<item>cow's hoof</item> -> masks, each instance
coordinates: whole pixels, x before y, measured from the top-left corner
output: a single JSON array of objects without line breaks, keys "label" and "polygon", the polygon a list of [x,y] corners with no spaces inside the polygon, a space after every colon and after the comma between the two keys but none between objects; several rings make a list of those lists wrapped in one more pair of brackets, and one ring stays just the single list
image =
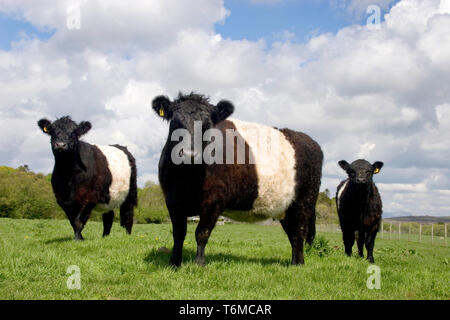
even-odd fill
[{"label": "cow's hoof", "polygon": [[198,266],[204,267],[205,265],[205,260],[200,258],[196,258],[195,261]]},{"label": "cow's hoof", "polygon": [[181,265],[181,261],[177,261],[177,260],[171,258],[169,262],[169,265],[175,268],[179,268]]}]

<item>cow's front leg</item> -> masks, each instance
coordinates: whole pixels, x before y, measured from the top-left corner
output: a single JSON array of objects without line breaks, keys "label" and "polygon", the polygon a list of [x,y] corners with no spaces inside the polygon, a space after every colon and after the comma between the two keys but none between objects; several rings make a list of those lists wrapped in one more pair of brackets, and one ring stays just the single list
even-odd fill
[{"label": "cow's front leg", "polygon": [[374,247],[375,240],[376,234],[376,230],[374,233],[373,231],[368,234],[365,242],[367,251],[367,259],[370,263],[374,263],[373,251]]},{"label": "cow's front leg", "polygon": [[198,265],[203,266],[205,265],[205,248],[212,231],[216,223],[219,216],[223,211],[223,207],[217,203],[206,205],[202,208],[202,212],[200,214],[200,220],[198,225],[196,229],[196,233],[197,251],[195,261]]},{"label": "cow's front leg", "polygon": [[178,216],[175,214],[171,216],[173,231],[173,237],[174,243],[172,253],[170,260],[170,265],[177,267],[181,266],[182,260],[182,255],[183,245],[187,230],[187,218],[184,216]]},{"label": "cow's front leg", "polygon": [[362,228],[360,228],[358,232],[357,243],[358,249],[358,253],[360,257],[364,257],[363,251],[366,235],[366,233],[364,229]]},{"label": "cow's front leg", "polygon": [[94,206],[95,205],[89,204],[87,204],[82,206],[78,214],[74,220],[74,232],[75,230],[74,240],[84,240],[81,233],[89,217]]},{"label": "cow's front leg", "polygon": [[346,256],[351,256],[352,254],[352,248],[354,244],[355,240],[355,234],[354,230],[350,229],[344,229],[343,232],[343,238],[345,250],[345,253],[348,255]]}]

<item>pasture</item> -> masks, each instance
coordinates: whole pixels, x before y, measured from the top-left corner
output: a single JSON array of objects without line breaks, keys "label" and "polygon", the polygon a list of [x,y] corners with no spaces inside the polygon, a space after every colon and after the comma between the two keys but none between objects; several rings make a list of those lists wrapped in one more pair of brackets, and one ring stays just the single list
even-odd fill
[{"label": "pasture", "polygon": [[[353,248],[354,257],[345,257],[340,233],[318,232],[317,241],[313,247],[306,250],[304,266],[290,266],[291,248],[287,237],[280,226],[266,226],[243,224],[216,226],[206,248],[206,267],[199,267],[194,262],[196,246],[194,233],[195,225],[190,223],[184,247],[183,264],[179,270],[168,267],[169,253],[158,251],[160,247],[172,247],[171,224],[135,225],[131,237],[115,222],[109,238],[101,239],[102,223],[89,221],[83,233],[86,241],[73,241],[72,229],[67,220],[27,220],[0,218],[0,299],[340,299],[450,299],[450,248],[421,243],[391,240],[377,238],[374,251],[375,263],[381,269],[381,289],[368,289],[366,285],[368,261],[356,257],[356,247]],[[77,265],[81,272],[81,289],[68,289],[66,283],[69,276],[66,271],[70,265]]]}]

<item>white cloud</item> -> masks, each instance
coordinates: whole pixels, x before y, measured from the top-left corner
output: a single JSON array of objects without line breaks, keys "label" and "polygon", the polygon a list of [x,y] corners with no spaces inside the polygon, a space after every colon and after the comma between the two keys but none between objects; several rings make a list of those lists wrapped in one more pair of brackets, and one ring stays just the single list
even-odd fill
[{"label": "white cloud", "polygon": [[[159,155],[169,128],[150,109],[151,99],[160,93],[173,97],[181,90],[187,92],[193,90],[210,95],[213,103],[224,98],[233,101],[236,107],[235,117],[281,127],[288,127],[308,133],[320,143],[325,154],[322,185],[333,192],[345,174],[336,163],[343,158],[349,162],[363,156],[372,162],[379,160],[386,164],[375,178],[379,183],[386,213],[448,215],[449,199],[450,111],[450,49],[449,44],[450,8],[447,1],[426,1],[404,0],[394,5],[378,31],[357,25],[343,28],[336,34],[321,34],[302,44],[291,43],[288,37],[281,38],[268,48],[264,41],[229,40],[214,32],[214,24],[222,22],[229,13],[221,0],[139,2],[132,6],[118,1],[81,1],[81,30],[67,30],[66,23],[68,1],[4,1],[0,3],[0,11],[18,15],[42,28],[55,28],[55,34],[46,42],[25,39],[12,45],[12,51],[0,51],[0,85],[5,89],[0,96],[0,160],[2,164],[16,166],[27,163],[35,170],[49,172],[53,164],[48,138],[38,130],[35,122],[43,116],[52,118],[69,114],[77,121],[90,120],[94,126],[84,139],[97,144],[121,143],[128,146],[137,159],[140,185],[148,179],[155,180]],[[391,1],[383,1],[382,5],[388,6]]]},{"label": "white cloud", "polygon": [[[159,50],[170,43],[179,30],[213,30],[213,24],[224,20],[229,13],[223,6],[223,1],[197,0],[193,1],[171,0],[136,1],[131,4],[118,0],[95,0],[91,1],[81,0],[61,0],[57,2],[50,0],[32,1],[20,0],[0,1],[0,10],[23,18],[44,29],[57,29],[51,43],[67,53],[88,48],[94,50],[135,53],[139,49]],[[67,20],[73,16],[68,9],[78,5],[80,10],[80,29],[68,29]]]}]

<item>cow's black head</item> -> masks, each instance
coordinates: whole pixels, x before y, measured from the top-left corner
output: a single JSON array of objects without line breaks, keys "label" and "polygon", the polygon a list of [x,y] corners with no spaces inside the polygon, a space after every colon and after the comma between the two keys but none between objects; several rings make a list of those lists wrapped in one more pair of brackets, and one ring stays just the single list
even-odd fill
[{"label": "cow's black head", "polygon": [[356,160],[350,164],[346,161],[342,160],[338,162],[339,166],[349,175],[350,183],[354,184],[363,185],[371,185],[372,181],[373,174],[377,174],[383,166],[383,162],[377,161],[372,164],[367,161],[363,159],[358,159],[360,160]]},{"label": "cow's black head", "polygon": [[51,145],[54,156],[74,153],[78,151],[79,138],[91,129],[91,123],[87,121],[84,121],[78,124],[73,121],[68,115],[53,122],[46,119],[42,119],[38,121],[38,125],[44,133],[50,135],[51,139]]},{"label": "cow's black head", "polygon": [[169,143],[177,144],[171,141],[172,133],[178,129],[186,129],[190,134],[192,139],[190,150],[180,150],[181,156],[192,159],[196,158],[198,154],[194,153],[194,123],[197,122],[197,124],[201,122],[202,134],[207,130],[211,128],[216,124],[224,120],[234,112],[234,106],[230,101],[222,100],[216,105],[211,104],[208,99],[202,95],[192,93],[188,95],[184,95],[180,93],[176,100],[172,101],[167,96],[158,96],[153,99],[152,103],[152,107],[158,116],[170,122],[169,135]]}]

